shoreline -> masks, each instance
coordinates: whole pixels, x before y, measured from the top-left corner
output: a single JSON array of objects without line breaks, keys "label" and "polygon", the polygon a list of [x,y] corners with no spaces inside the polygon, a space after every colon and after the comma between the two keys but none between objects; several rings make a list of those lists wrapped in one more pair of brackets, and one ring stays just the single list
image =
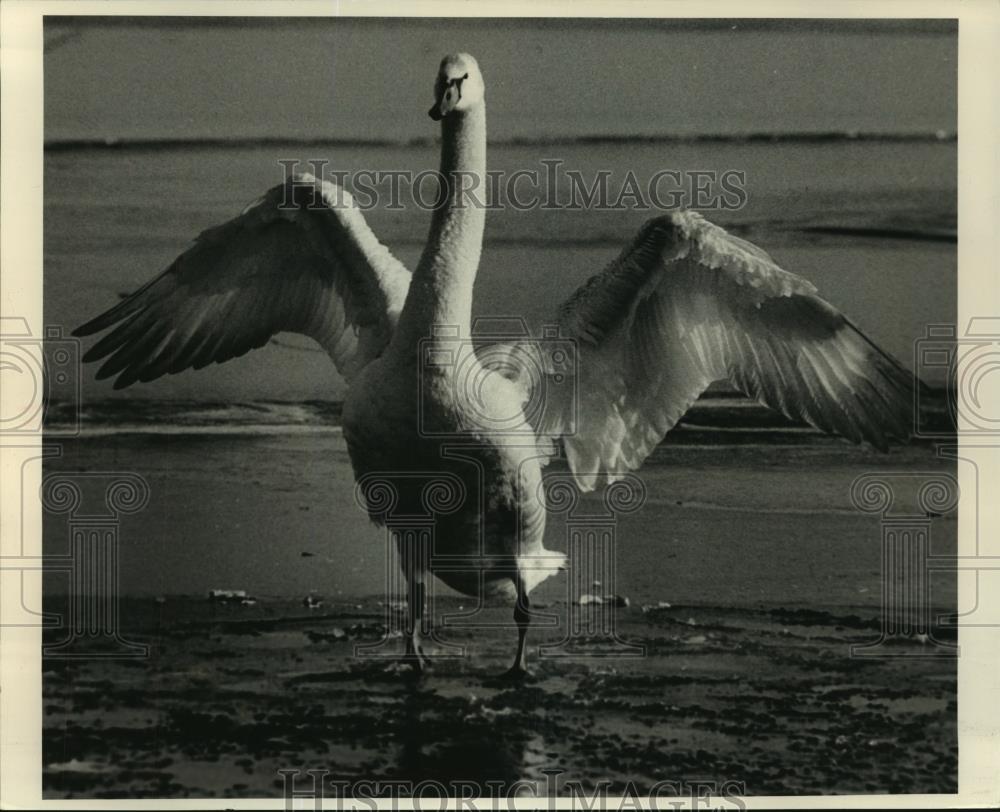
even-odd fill
[{"label": "shoreline", "polygon": [[[531,678],[517,687],[496,678],[511,656],[515,631],[507,627],[451,629],[446,643],[462,647],[465,657],[447,657],[441,642],[429,641],[433,671],[416,680],[398,662],[400,639],[380,640],[381,626],[369,621],[333,626],[318,618],[268,628],[180,627],[154,635],[147,658],[113,661],[44,659],[43,787],[46,798],[129,797],[282,797],[281,769],[326,769],[337,781],[505,781],[544,782],[547,769],[592,791],[603,782],[644,792],[663,779],[736,781],[746,795],[957,791],[956,659],[945,657],[851,657],[850,646],[872,641],[878,634],[864,624],[793,608],[756,616],[682,607],[644,612],[619,611],[616,641],[589,639],[539,655],[536,645],[558,643],[563,629],[538,629],[531,634]],[[926,654],[926,645],[897,645],[894,654]]]}]

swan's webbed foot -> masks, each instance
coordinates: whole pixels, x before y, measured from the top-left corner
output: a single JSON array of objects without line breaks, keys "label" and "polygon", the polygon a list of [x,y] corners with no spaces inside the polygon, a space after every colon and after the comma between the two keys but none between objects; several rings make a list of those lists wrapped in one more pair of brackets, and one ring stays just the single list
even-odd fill
[{"label": "swan's webbed foot", "polygon": [[421,642],[423,637],[422,620],[425,607],[425,589],[424,580],[427,572],[426,563],[430,554],[422,543],[402,544],[402,536],[398,536],[397,543],[402,564],[407,583],[407,602],[404,633],[405,641],[405,653],[402,658],[402,663],[410,668],[412,673],[418,675],[427,671],[430,664],[421,647]]},{"label": "swan's webbed foot", "polygon": [[401,663],[409,668],[415,673],[420,674],[431,670],[431,661],[424,653],[421,645],[412,639],[407,642],[406,650],[401,659]]},{"label": "swan's webbed foot", "polygon": [[505,682],[513,682],[517,683],[526,681],[532,677],[532,673],[521,663],[516,663],[498,677]]},{"label": "swan's webbed foot", "polygon": [[526,666],[526,638],[531,619],[530,608],[530,602],[522,574],[518,572],[514,579],[515,588],[517,595],[513,615],[518,631],[518,643],[513,665],[502,675],[501,679],[506,682],[522,682],[528,679],[531,675]]}]

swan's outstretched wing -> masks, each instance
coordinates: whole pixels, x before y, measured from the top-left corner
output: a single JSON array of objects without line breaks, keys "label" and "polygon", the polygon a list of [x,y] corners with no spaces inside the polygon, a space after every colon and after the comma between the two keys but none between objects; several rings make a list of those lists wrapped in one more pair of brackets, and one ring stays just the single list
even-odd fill
[{"label": "swan's outstretched wing", "polygon": [[276,332],[289,331],[313,337],[329,354],[342,374],[348,377],[381,353],[390,338],[409,287],[410,274],[374,236],[348,194],[334,184],[303,174],[275,187],[231,221],[202,233],[191,247],[165,271],[116,306],[77,329],[74,335],[88,335],[115,326],[84,355],[85,362],[109,356],[97,374],[98,379],[116,375],[115,388],[234,358],[267,343]]},{"label": "swan's outstretched wing", "polygon": [[577,342],[577,386],[547,387],[556,403],[546,403],[540,434],[562,436],[569,463],[582,488],[592,489],[600,472],[612,479],[638,467],[711,382],[723,379],[785,415],[857,442],[867,441],[883,449],[891,439],[909,436],[913,377],[827,302],[817,296],[811,283],[778,267],[765,252],[688,211],[648,221],[631,245],[606,270],[590,279],[559,309],[561,333]]}]

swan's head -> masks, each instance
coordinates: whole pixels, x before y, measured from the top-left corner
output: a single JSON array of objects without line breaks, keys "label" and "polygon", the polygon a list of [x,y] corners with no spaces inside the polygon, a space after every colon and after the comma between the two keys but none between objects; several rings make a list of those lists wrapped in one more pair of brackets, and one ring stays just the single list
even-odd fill
[{"label": "swan's head", "polygon": [[482,75],[475,59],[467,53],[459,53],[446,56],[441,63],[435,85],[435,102],[429,112],[430,117],[436,121],[441,119],[455,111],[465,111],[483,102],[485,88]]}]

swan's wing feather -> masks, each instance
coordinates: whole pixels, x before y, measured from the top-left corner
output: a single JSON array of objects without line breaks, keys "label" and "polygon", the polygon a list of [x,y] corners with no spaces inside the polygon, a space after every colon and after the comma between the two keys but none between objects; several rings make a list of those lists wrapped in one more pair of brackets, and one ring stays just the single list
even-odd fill
[{"label": "swan's wing feather", "polygon": [[115,388],[238,357],[267,343],[276,332],[291,331],[313,337],[328,353],[347,378],[379,354],[388,342],[409,287],[410,274],[375,237],[346,191],[308,175],[298,175],[269,191],[232,220],[203,232],[166,270],[123,301],[75,330],[75,335],[88,335],[112,328],[84,356],[85,362],[107,358],[98,373],[99,379],[116,375]]},{"label": "swan's wing feather", "polygon": [[764,251],[687,211],[651,220],[613,264],[583,285],[558,311],[562,334],[577,342],[577,385],[554,390],[557,403],[547,406],[539,434],[561,436],[570,465],[582,487],[592,489],[601,473],[612,479],[637,468],[712,382],[723,379],[792,419],[884,449],[890,440],[909,436],[913,377],[816,293],[812,283],[780,268]]}]

